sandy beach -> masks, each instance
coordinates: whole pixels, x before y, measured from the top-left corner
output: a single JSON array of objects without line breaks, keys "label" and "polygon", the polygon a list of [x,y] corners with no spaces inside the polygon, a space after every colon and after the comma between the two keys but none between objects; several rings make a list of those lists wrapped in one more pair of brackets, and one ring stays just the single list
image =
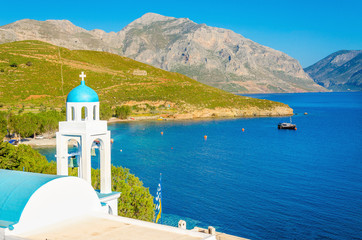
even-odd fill
[{"label": "sandy beach", "polygon": [[34,138],[36,139],[30,138],[26,138],[21,140],[20,143],[23,144],[29,145],[33,147],[52,147],[56,146],[56,139],[55,137],[53,138],[44,138],[40,139]]}]

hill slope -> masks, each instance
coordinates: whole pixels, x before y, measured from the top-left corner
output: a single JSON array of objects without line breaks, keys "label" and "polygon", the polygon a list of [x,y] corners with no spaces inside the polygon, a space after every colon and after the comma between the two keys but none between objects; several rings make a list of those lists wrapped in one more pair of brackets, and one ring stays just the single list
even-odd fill
[{"label": "hill slope", "polygon": [[66,20],[56,20],[38,21],[25,19],[0,27],[0,42],[7,42],[31,39],[45,41],[56,45],[74,49],[105,51],[121,55],[170,71],[179,72],[206,84],[232,92],[240,93],[247,92],[290,92],[325,91],[325,89],[314,82],[303,70],[298,61],[279,51],[258,44],[232,31],[226,29],[211,27],[204,24],[197,24],[186,18],[173,18],[151,13],[147,13],[127,26],[118,33],[107,33],[101,30],[88,31],[74,25]]},{"label": "hill slope", "polygon": [[166,113],[171,115],[184,114],[189,114],[189,118],[196,117],[219,116],[240,116],[279,115],[292,114],[292,110],[285,104],[239,96],[205,85],[178,73],[169,72],[123,57],[114,54],[102,52],[79,50],[70,50],[39,41],[22,41],[0,45],[0,103],[7,105],[21,104],[30,105],[38,105],[43,104],[47,106],[61,107],[65,105],[66,96],[71,89],[79,85],[79,72],[86,71],[86,84],[91,87],[98,93],[101,103],[108,103],[112,106],[126,104],[134,106],[151,105],[155,107],[158,113]]},{"label": "hill slope", "polygon": [[315,82],[327,88],[336,91],[355,90],[362,91],[362,50],[342,50],[332,54],[312,65],[306,68],[305,67],[305,71],[313,78]]}]

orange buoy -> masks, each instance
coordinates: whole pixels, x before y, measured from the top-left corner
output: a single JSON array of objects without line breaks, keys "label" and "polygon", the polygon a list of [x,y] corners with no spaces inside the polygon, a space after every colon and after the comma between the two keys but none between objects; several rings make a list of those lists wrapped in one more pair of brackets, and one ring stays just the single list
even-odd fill
[{"label": "orange buoy", "polygon": [[163,132],[161,132],[161,135],[163,135]]},{"label": "orange buoy", "polygon": [[206,136],[205,134],[204,139],[207,140],[207,135]]},{"label": "orange buoy", "polygon": [[242,132],[246,131],[244,130],[246,129],[242,128]]},{"label": "orange buoy", "polygon": [[170,148],[173,149],[173,147]]},{"label": "orange buoy", "polygon": [[112,139],[110,141],[112,145],[114,142],[114,140]]},{"label": "orange buoy", "polygon": [[297,130],[297,128],[294,129]]}]

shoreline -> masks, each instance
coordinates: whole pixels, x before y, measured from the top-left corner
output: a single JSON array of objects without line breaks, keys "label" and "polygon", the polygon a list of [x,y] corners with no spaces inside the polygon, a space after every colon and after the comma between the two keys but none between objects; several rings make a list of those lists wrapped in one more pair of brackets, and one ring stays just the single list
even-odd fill
[{"label": "shoreline", "polygon": [[[188,117],[190,116],[179,118],[166,118],[158,115],[152,116],[148,116],[130,117],[126,119],[121,119],[112,117],[111,119],[107,120],[107,124],[127,123],[134,122],[154,122],[177,121],[191,121],[195,122],[200,121],[226,120],[231,120],[245,118],[253,118],[276,117],[284,117],[291,116],[294,114],[289,114],[285,115],[268,115],[246,116],[238,116],[210,117],[212,116],[206,117]],[[30,145],[32,147],[37,148],[56,147],[56,142],[55,133],[45,133],[46,137],[40,139],[38,138],[27,138],[21,139],[20,144]]]},{"label": "shoreline", "polygon": [[247,109],[226,108],[204,109],[196,110],[185,113],[162,114],[146,116],[132,116],[125,119],[112,118],[108,120],[108,123],[125,122],[139,121],[152,120],[172,121],[183,120],[192,120],[215,119],[245,118],[271,117],[277,117],[290,116],[294,115],[293,109],[288,106],[279,106],[268,109],[260,109],[256,107],[251,107]]}]

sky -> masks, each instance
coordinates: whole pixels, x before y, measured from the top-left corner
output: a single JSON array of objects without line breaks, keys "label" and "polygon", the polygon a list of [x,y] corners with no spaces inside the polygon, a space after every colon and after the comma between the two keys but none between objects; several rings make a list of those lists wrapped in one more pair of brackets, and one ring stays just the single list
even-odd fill
[{"label": "sky", "polygon": [[59,1],[45,0],[26,1],[22,0],[12,1],[2,0],[0,12],[0,26],[8,24],[25,18],[38,20],[57,19],[68,19],[74,24],[87,30],[98,29],[117,32],[131,22],[148,12],[152,12],[167,16],[187,18],[197,23],[204,23],[210,26],[230,29],[258,43],[286,53],[300,62],[303,67],[308,67],[330,54],[339,50],[362,50],[362,0],[316,0],[312,1],[308,0],[303,1],[295,0],[229,0],[205,1],[189,0],[171,1],[144,0],[132,1],[117,0],[97,1],[65,0]]}]

